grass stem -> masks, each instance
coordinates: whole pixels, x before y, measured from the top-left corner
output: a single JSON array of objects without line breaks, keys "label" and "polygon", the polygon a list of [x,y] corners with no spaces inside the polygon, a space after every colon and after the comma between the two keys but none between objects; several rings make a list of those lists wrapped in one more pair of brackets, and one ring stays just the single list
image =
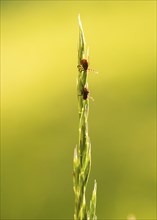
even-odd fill
[{"label": "grass stem", "polygon": [[90,202],[89,209],[86,204],[86,190],[89,177],[91,168],[91,144],[90,139],[88,133],[88,116],[89,112],[88,85],[87,81],[88,77],[88,69],[87,52],[85,39],[82,24],[79,16],[78,15],[79,27],[79,37],[78,60],[78,70],[77,91],[78,103],[79,125],[79,142],[74,150],[73,171],[73,184],[75,199],[74,220],[97,220],[96,213],[96,202],[97,184],[95,180],[94,187],[92,197]]}]

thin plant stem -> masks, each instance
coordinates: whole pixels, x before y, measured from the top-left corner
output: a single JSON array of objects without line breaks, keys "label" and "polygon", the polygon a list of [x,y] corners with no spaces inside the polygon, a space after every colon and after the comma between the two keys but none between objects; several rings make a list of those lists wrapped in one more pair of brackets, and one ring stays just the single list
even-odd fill
[{"label": "thin plant stem", "polygon": [[92,197],[90,203],[89,208],[87,207],[86,200],[86,190],[91,168],[91,144],[90,139],[88,133],[88,118],[89,110],[88,87],[88,82],[87,84],[88,76],[88,69],[87,52],[85,39],[81,21],[78,15],[79,27],[79,37],[78,60],[78,68],[77,91],[78,103],[79,125],[79,142],[77,146],[76,146],[74,150],[73,171],[73,186],[75,198],[74,220],[97,220],[96,213],[96,202],[97,184],[95,180],[94,187]]}]

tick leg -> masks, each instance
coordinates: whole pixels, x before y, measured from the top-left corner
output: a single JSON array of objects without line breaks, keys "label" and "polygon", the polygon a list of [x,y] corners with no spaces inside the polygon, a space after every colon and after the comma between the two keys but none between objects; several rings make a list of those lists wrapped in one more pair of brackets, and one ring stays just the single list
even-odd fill
[{"label": "tick leg", "polygon": [[77,65],[77,67],[79,71],[80,72],[84,71],[84,69],[82,65]]}]

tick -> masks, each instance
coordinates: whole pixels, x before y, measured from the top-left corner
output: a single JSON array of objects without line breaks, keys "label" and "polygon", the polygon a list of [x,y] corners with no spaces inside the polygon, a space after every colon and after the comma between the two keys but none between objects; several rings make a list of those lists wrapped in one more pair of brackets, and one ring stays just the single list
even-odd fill
[{"label": "tick", "polygon": [[82,91],[82,95],[84,100],[86,100],[88,97],[89,91],[85,86]]},{"label": "tick", "polygon": [[88,69],[89,64],[88,63],[87,59],[83,59],[80,61],[80,65],[77,66],[80,72],[83,71],[87,71]]},{"label": "tick", "polygon": [[98,73],[98,72],[92,69],[87,68],[89,67],[89,63],[87,59],[82,59],[80,62],[80,63],[77,67],[80,72],[85,71],[85,72],[89,70],[90,71],[92,71],[96,73],[97,75]]}]

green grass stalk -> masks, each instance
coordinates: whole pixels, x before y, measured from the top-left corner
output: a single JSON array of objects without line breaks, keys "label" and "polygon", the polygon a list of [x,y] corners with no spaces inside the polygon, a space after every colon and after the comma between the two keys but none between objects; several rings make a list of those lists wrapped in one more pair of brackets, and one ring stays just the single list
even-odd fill
[{"label": "green grass stalk", "polygon": [[89,99],[84,97],[83,92],[84,88],[88,89],[88,85],[87,81],[88,77],[88,72],[87,74],[88,69],[84,68],[83,67],[81,61],[83,59],[87,59],[88,54],[87,53],[86,44],[83,30],[81,21],[80,16],[78,17],[79,23],[79,37],[78,60],[78,67],[82,67],[82,68],[78,68],[77,92],[78,102],[79,124],[79,142],[74,150],[73,173],[73,184],[75,199],[74,220],[97,220],[96,213],[96,198],[97,184],[95,180],[94,187],[92,197],[90,203],[89,208],[87,207],[86,200],[86,193],[87,185],[91,168],[91,146],[90,139],[88,133],[88,123],[89,103]]}]

